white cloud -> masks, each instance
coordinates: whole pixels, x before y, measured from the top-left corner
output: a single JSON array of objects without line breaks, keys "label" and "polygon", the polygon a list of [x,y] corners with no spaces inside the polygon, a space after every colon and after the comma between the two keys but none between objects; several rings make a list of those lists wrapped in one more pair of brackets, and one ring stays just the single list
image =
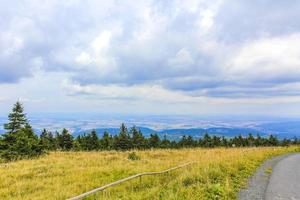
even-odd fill
[{"label": "white cloud", "polygon": [[95,54],[98,55],[98,54],[100,55],[106,52],[110,45],[111,35],[112,35],[111,32],[106,30],[101,33],[92,41],[91,46]]},{"label": "white cloud", "polygon": [[92,62],[91,59],[90,55],[88,53],[84,52],[80,53],[75,59],[76,63],[80,64],[81,65],[86,65],[91,63]]},{"label": "white cloud", "polygon": [[110,73],[114,73],[116,70],[117,64],[116,66],[115,58],[109,53],[111,42],[112,36],[112,32],[107,30],[105,30],[93,39],[87,47],[87,52],[82,52],[77,56],[75,57],[75,61],[77,64],[76,68],[85,73],[86,73],[92,77],[97,76],[101,77],[109,74]]},{"label": "white cloud", "polygon": [[189,67],[194,64],[194,61],[189,51],[184,48],[182,48],[177,52],[175,57],[168,60],[168,64],[173,67],[179,68],[180,69],[184,69]]},{"label": "white cloud", "polygon": [[7,57],[8,57],[16,53],[23,48],[24,44],[23,39],[19,37],[14,35],[11,33],[2,33],[0,36],[0,56]]},{"label": "white cloud", "polygon": [[122,101],[122,100],[145,101],[167,103],[187,103],[187,102],[191,103],[195,102],[195,99],[191,97],[175,91],[170,91],[165,89],[158,85],[138,85],[132,86],[110,85],[94,85],[96,84],[84,86],[74,83],[69,82],[71,81],[64,81],[63,86],[64,90],[70,95],[87,95],[91,98],[101,99],[105,100],[106,99],[113,99]]},{"label": "white cloud", "polygon": [[268,38],[264,38],[253,41],[247,43],[240,49],[238,49],[236,54],[234,54],[227,64],[227,72],[229,77],[235,80],[249,80],[255,81],[267,80],[265,81],[271,80],[280,82],[280,80],[291,80],[295,78],[300,81],[300,71],[300,34],[292,34],[279,37]]},{"label": "white cloud", "polygon": [[206,31],[208,31],[214,24],[214,17],[215,13],[210,10],[205,10],[205,12],[204,10],[202,14],[201,12],[201,17],[203,18],[201,18],[199,23],[201,27],[202,28]]}]

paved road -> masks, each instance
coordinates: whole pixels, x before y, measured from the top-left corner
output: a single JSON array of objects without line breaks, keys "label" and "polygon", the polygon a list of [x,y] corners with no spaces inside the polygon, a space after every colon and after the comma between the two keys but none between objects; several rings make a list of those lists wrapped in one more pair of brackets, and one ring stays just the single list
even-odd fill
[{"label": "paved road", "polygon": [[269,182],[269,183],[266,190],[265,197],[266,200],[300,200],[300,154],[295,154],[287,157],[278,162],[273,169],[272,172]]},{"label": "paved road", "polygon": [[287,157],[293,155],[291,154],[284,154],[286,155],[282,155],[274,157],[266,161],[258,168],[256,172],[248,181],[247,187],[240,190],[238,197],[239,200],[265,200],[265,192],[267,188],[269,181],[270,177],[270,173],[267,173],[268,169],[273,168],[274,168],[276,164]]}]

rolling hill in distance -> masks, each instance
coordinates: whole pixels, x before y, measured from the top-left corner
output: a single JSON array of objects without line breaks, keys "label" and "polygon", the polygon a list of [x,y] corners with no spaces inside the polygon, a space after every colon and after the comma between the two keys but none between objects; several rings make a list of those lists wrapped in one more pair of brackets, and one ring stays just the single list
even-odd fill
[{"label": "rolling hill in distance", "polygon": [[[200,138],[204,136],[207,132],[210,135],[215,135],[219,136],[232,137],[236,136],[240,134],[243,135],[247,135],[250,133],[254,135],[254,136],[258,134],[262,136],[267,136],[271,134],[275,135],[279,138],[292,138],[296,136],[300,137],[300,134],[293,129],[289,129],[284,127],[282,127],[278,124],[274,124],[274,126],[279,128],[265,129],[257,127],[257,129],[253,128],[228,128],[224,127],[204,128],[186,128],[188,129],[183,128],[159,130],[158,131],[150,128],[144,127],[136,127],[141,130],[145,136],[148,136],[155,133],[159,135],[161,138],[165,136],[169,139],[174,140],[178,140],[184,135],[188,135],[194,138]],[[119,128],[96,128],[94,129],[76,132],[73,133],[74,136],[82,135],[96,129],[98,136],[102,136],[105,131],[109,132],[112,135],[117,135],[119,132]],[[300,123],[299,126],[300,129]]]},{"label": "rolling hill in distance", "polygon": [[[69,129],[70,131],[75,137],[91,131],[91,130],[95,130],[100,137],[106,131],[115,136],[119,131],[119,125],[124,122],[129,128],[135,125],[142,131],[145,136],[156,133],[161,137],[165,136],[169,139],[175,140],[179,139],[184,135],[189,135],[195,138],[200,138],[206,133],[214,135],[229,137],[233,137],[240,134],[245,135],[251,133],[254,135],[259,134],[262,136],[267,136],[271,134],[275,135],[279,138],[288,138],[299,137],[300,123],[300,119],[276,119],[252,117],[253,118],[241,117],[229,117],[225,118],[217,117],[211,117],[203,118],[191,116],[129,116],[123,115],[119,116],[107,115],[75,114],[71,115],[51,114],[35,114],[30,117],[30,121],[34,129],[39,133],[44,128],[54,131],[59,131],[65,128]],[[0,116],[0,122],[1,124],[5,123],[8,117]],[[0,133],[4,132],[3,127],[0,127]]]}]

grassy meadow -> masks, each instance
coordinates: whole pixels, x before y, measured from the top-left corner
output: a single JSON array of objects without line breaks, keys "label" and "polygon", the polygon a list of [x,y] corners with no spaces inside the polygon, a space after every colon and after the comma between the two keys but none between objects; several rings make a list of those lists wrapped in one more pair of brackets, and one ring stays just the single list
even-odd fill
[{"label": "grassy meadow", "polygon": [[169,150],[158,150],[136,151],[137,155],[141,158],[138,160],[128,160],[128,152],[105,151],[103,152],[52,152],[38,159],[26,160],[0,164],[0,199],[18,200],[53,199],[59,200],[74,196],[103,185],[126,177],[137,173],[149,171],[160,171],[186,162],[195,161],[196,163],[190,167],[179,169],[168,174],[144,177],[140,180],[138,179],[127,182],[90,196],[86,199],[185,199],[235,199],[236,195],[240,188],[244,186],[248,177],[252,174],[262,161],[275,155],[291,152],[300,151],[299,147],[263,147],[259,148],[227,148],[204,149],[199,148],[191,149]]}]

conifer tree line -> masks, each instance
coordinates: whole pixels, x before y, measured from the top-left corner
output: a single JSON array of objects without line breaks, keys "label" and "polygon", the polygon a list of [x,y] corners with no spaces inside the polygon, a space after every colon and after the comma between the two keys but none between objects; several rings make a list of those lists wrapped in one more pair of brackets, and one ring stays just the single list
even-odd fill
[{"label": "conifer tree line", "polygon": [[119,134],[113,136],[107,132],[103,133],[102,137],[99,137],[95,130],[94,130],[89,133],[73,137],[66,128],[59,132],[57,131],[53,133],[44,129],[38,138],[29,124],[25,114],[23,112],[23,108],[21,103],[17,102],[14,106],[12,112],[8,115],[9,123],[5,124],[4,127],[7,132],[0,137],[0,158],[7,160],[15,160],[25,158],[36,157],[48,151],[54,151],[58,150],[63,151],[90,151],[113,150],[123,151],[132,149],[141,150],[156,148],[168,149],[175,148],[183,148],[202,147],[206,148],[221,147],[247,147],[270,146],[278,146],[299,145],[300,141],[296,137],[292,140],[288,139],[279,140],[275,136],[271,135],[268,137],[262,137],[259,135],[254,136],[251,134],[245,137],[241,135],[231,138],[229,138],[206,134],[201,139],[195,139],[191,136],[182,136],[180,140],[176,141],[167,139],[167,137],[160,138],[158,134],[152,134],[148,137],[145,137],[141,131],[137,127],[133,126],[128,130],[125,124],[121,124]]},{"label": "conifer tree line", "polygon": [[65,129],[60,133],[57,132],[53,134],[44,130],[42,135],[40,137],[41,145],[47,150],[77,151],[90,151],[113,150],[123,151],[130,150],[143,150],[155,148],[170,149],[201,147],[205,148],[224,147],[249,147],[272,146],[280,146],[299,145],[300,141],[296,138],[292,139],[293,140],[287,139],[280,140],[276,137],[272,135],[268,137],[262,137],[259,135],[254,136],[251,134],[245,137],[241,135],[229,138],[206,134],[201,139],[195,139],[191,136],[184,135],[178,141],[170,140],[165,136],[161,138],[156,134],[152,134],[148,137],[145,137],[139,129],[133,126],[129,131],[123,123],[122,123],[119,134],[113,136],[106,132],[105,131],[102,137],[98,136],[95,130],[83,135],[80,135],[75,138]]}]

